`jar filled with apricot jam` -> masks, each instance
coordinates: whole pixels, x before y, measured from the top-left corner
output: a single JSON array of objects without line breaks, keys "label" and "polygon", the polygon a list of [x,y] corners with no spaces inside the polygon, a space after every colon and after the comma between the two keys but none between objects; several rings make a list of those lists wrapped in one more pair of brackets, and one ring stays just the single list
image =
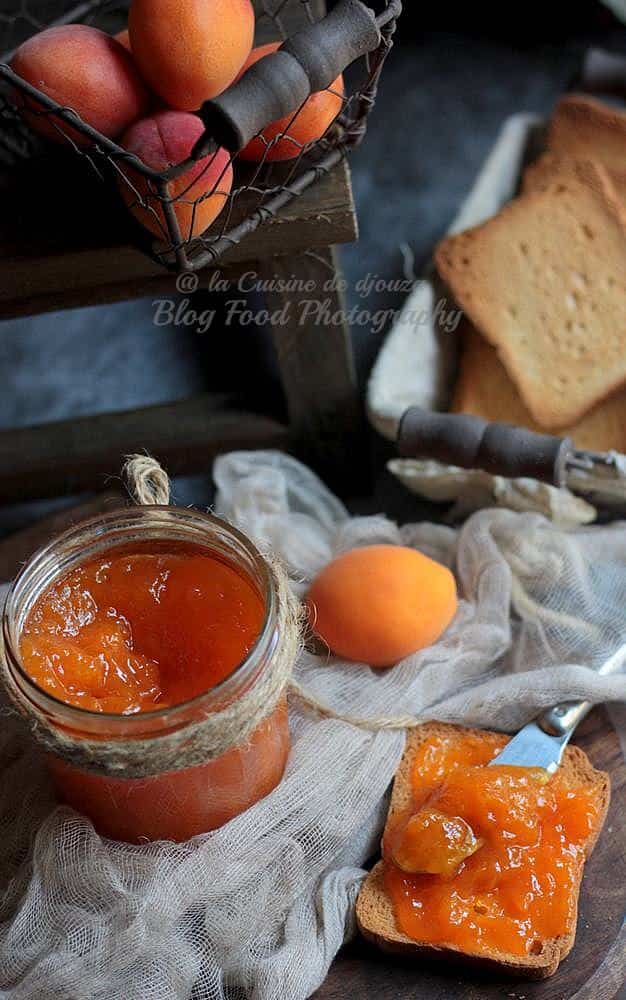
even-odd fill
[{"label": "jar filled with apricot jam", "polygon": [[49,735],[43,742],[49,772],[60,800],[89,817],[100,834],[131,842],[161,839],[180,841],[217,828],[267,795],[281,781],[290,747],[285,693],[276,693],[264,712],[257,702],[253,728],[243,726],[244,737],[222,752],[203,751],[203,728],[210,719],[217,723],[264,683],[281,643],[281,618],[275,574],[247,537],[217,517],[184,508],[131,507],[77,525],[34,555],[16,578],[5,604],[3,627],[5,681],[23,716]]}]

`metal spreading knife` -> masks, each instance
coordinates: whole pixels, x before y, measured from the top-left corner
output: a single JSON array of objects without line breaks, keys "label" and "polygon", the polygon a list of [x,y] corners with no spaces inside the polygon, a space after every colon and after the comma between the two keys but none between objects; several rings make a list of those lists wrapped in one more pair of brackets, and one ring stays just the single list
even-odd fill
[{"label": "metal spreading knife", "polygon": [[[549,774],[553,774],[559,767],[564,750],[579,723],[593,707],[589,701],[582,702],[567,702],[549,709],[535,720],[527,725],[511,739],[502,752],[491,761],[490,765],[512,765],[526,767],[537,767],[545,769]],[[624,644],[599,668],[598,673],[605,675],[618,672],[626,661],[626,644]]]}]

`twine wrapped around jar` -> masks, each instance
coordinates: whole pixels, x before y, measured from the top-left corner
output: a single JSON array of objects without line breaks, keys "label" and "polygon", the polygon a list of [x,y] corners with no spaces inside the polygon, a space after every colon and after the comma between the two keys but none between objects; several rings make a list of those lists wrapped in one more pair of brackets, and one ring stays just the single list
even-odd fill
[{"label": "twine wrapped around jar", "polygon": [[[9,664],[4,636],[0,658],[0,679],[13,705],[29,726],[34,738],[44,750],[81,769],[105,775],[132,778],[143,778],[169,771],[186,769],[220,757],[231,749],[244,745],[253,732],[273,713],[289,684],[300,646],[302,608],[290,589],[286,574],[278,562],[265,560],[276,594],[276,627],[272,651],[266,666],[251,682],[249,686],[222,709],[209,712],[199,707],[196,717],[177,730],[147,737],[104,738],[96,739],[61,728],[22,691]],[[134,501],[141,506],[169,504],[169,481],[166,473],[154,459],[144,455],[129,456],[124,469],[125,479]]]}]

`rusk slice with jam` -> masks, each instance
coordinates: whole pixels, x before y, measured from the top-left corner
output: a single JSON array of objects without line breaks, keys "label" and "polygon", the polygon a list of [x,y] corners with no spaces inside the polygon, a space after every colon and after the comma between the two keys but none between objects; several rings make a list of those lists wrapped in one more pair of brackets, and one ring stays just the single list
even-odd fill
[{"label": "rusk slice with jam", "polygon": [[[454,946],[413,940],[397,928],[392,902],[384,886],[385,861],[380,861],[372,870],[365,881],[357,899],[356,912],[357,924],[362,935],[385,951],[416,959],[427,958],[466,963],[530,979],[543,979],[553,974],[561,961],[572,949],[575,939],[576,915],[582,870],[573,901],[574,915],[571,933],[555,938],[541,941],[541,950],[522,956],[495,951],[482,954],[469,954]],[[585,857],[589,856],[597,840],[607,814],[610,796],[609,775],[593,768],[585,753],[577,747],[567,747],[561,767],[572,786],[591,790],[597,806],[596,821],[585,845]],[[417,750],[436,735],[459,732],[461,727],[440,723],[427,723],[409,731],[404,754],[396,774],[387,820],[388,825],[398,816],[405,814],[412,801],[412,769]],[[461,730],[480,737],[481,730]]]}]

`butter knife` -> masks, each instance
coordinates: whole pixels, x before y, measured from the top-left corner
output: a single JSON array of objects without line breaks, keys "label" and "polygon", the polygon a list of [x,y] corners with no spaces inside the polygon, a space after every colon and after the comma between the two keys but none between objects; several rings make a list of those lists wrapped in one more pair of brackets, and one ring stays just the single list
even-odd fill
[{"label": "butter knife", "polygon": [[[550,708],[535,720],[525,726],[513,737],[502,751],[489,764],[542,768],[552,775],[558,768],[565,748],[579,723],[589,712],[593,706],[588,700],[580,702],[566,702]],[[599,667],[598,673],[605,675],[619,672],[626,661],[626,643]]]}]

